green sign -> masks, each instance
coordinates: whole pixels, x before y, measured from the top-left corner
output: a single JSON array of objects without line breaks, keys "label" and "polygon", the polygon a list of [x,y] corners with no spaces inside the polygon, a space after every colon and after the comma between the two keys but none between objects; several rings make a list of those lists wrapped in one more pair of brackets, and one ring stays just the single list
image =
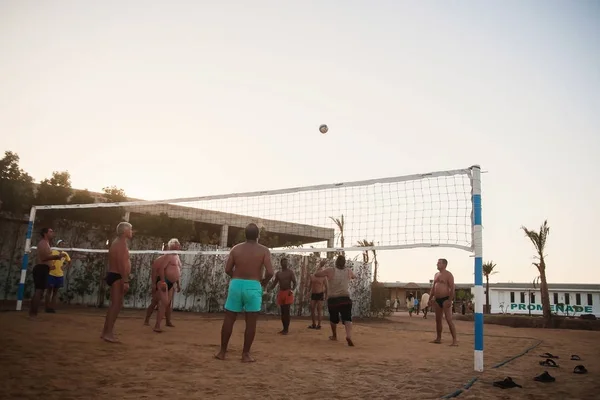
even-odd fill
[{"label": "green sign", "polygon": [[[582,306],[574,305],[576,306],[556,304],[558,305],[551,305],[551,312],[557,312],[580,313],[584,313],[589,314],[593,313],[592,306]],[[526,304],[510,303],[510,310],[533,311],[543,311],[541,304]]]}]

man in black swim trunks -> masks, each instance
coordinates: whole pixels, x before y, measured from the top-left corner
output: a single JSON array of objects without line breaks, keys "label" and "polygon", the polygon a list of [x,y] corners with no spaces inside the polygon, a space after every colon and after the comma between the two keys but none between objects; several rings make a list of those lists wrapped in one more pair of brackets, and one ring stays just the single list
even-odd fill
[{"label": "man in black swim trunks", "polygon": [[131,239],[133,234],[132,225],[127,222],[120,222],[117,227],[117,233],[118,237],[113,241],[109,250],[109,271],[105,279],[110,288],[110,305],[107,313],[101,338],[108,342],[118,342],[114,335],[113,329],[119,313],[123,305],[124,294],[129,290],[129,279],[131,268],[128,245],[127,240]]},{"label": "man in black swim trunks", "polygon": [[[311,290],[311,297],[310,308],[312,323],[308,328],[311,329],[321,329],[321,322],[323,310],[323,303],[327,298],[327,290],[328,286],[326,277],[317,277],[313,274],[310,278]],[[328,260],[321,260],[317,272],[323,270]]]},{"label": "man in black swim trunks", "polygon": [[[151,287],[152,301],[147,310],[144,325],[149,325],[149,321],[154,310],[158,305],[158,312],[154,331],[159,333],[162,332],[161,325],[162,319],[166,317],[166,325],[172,327],[174,326],[171,321],[171,295],[174,284],[177,285],[178,290],[180,290],[180,274],[181,260],[177,254],[164,254],[156,259],[152,265],[151,280],[152,284]],[[167,249],[173,251],[181,250],[180,242],[175,237],[169,241]]]},{"label": "man in black swim trunks", "polygon": [[451,346],[458,346],[455,326],[452,319],[452,304],[454,297],[455,291],[454,276],[446,269],[449,262],[445,259],[439,259],[437,263],[437,268],[439,272],[435,274],[431,291],[431,298],[429,302],[434,308],[436,320],[436,339],[431,343],[441,344],[441,339],[443,324],[442,318],[445,316],[447,322],[453,339]]},{"label": "man in black swim trunks", "polygon": [[50,247],[50,243],[53,239],[55,235],[54,231],[49,228],[43,228],[40,232],[41,238],[37,246],[37,258],[38,262],[34,267],[32,273],[35,290],[29,309],[29,316],[33,317],[37,316],[40,302],[47,287],[50,267],[54,260],[59,260],[64,257],[66,253],[62,252],[57,255],[53,255]]}]

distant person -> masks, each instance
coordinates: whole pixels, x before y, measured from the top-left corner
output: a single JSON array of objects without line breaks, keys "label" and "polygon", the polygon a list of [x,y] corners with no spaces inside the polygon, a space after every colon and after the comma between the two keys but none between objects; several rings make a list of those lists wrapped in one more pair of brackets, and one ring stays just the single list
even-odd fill
[{"label": "distant person", "polygon": [[418,315],[419,315],[420,308],[419,307],[419,300],[416,296],[414,299],[414,310],[417,316]]},{"label": "distant person", "polygon": [[345,257],[341,255],[337,257],[334,268],[328,268],[315,273],[315,277],[326,277],[328,280],[328,308],[332,333],[329,339],[335,341],[337,340],[337,325],[340,321],[340,316],[346,331],[346,341],[349,346],[354,346],[352,339],[352,301],[349,295],[349,284],[352,279],[355,279],[355,275],[352,270],[346,268],[346,261]]},{"label": "distant person", "polygon": [[[56,303],[59,289],[64,286],[64,269],[67,269],[71,263],[71,257],[64,251],[52,250],[51,252],[52,256],[60,256],[62,258],[52,261],[49,273],[48,282],[45,299],[45,311],[48,313],[55,313]],[[63,240],[58,240],[56,245],[61,248],[65,248],[67,243]]]},{"label": "distant person", "polygon": [[[312,324],[307,328],[320,330],[323,310],[323,303],[327,298],[327,293],[328,285],[327,278],[323,277],[317,277],[313,274],[310,278],[311,290],[311,298],[310,307]],[[322,270],[328,261],[321,259],[317,272]]]},{"label": "distant person", "polygon": [[442,327],[442,319],[444,315],[450,330],[453,340],[451,346],[458,346],[455,326],[452,319],[452,307],[455,291],[454,277],[447,269],[448,261],[445,259],[439,259],[437,263],[437,268],[439,272],[435,274],[433,285],[431,291],[432,297],[430,301],[433,305],[436,318],[436,339],[431,343],[441,343]]},{"label": "distant person", "polygon": [[48,283],[49,272],[53,261],[63,258],[65,253],[61,253],[56,255],[52,255],[50,244],[55,235],[54,231],[49,228],[42,228],[40,232],[41,238],[37,245],[37,264],[33,267],[32,274],[35,291],[30,304],[29,313],[30,317],[37,317],[40,302],[47,287]]},{"label": "distant person", "polygon": [[[172,284],[172,286],[169,290],[169,304],[166,310],[166,326],[170,327],[174,327],[172,320],[172,315],[174,300],[174,296],[175,292],[180,293],[181,291],[181,270],[182,264],[180,256],[176,254],[173,254],[165,269],[165,276]],[[170,250],[175,251],[181,250],[181,245],[177,238],[169,241],[168,245]]]},{"label": "distant person", "polygon": [[286,336],[289,332],[289,327],[291,318],[290,315],[290,308],[294,301],[294,297],[293,290],[295,290],[297,283],[294,272],[288,268],[288,261],[286,257],[281,260],[281,270],[276,273],[272,286],[273,288],[279,284],[279,291],[277,297],[277,304],[281,310],[281,318],[283,329],[278,333]]},{"label": "distant person", "polygon": [[399,303],[397,297],[394,301],[394,303],[393,307],[396,312],[398,311],[399,305]]},{"label": "distant person", "polygon": [[423,318],[426,319],[429,308],[429,306],[430,296],[428,292],[424,292],[422,296],[421,297],[420,305],[421,309],[423,312]]},{"label": "distant person", "polygon": [[414,312],[414,295],[411,293],[410,292],[406,299],[409,316],[412,317],[412,313]]},{"label": "distant person", "polygon": [[[245,312],[246,326],[242,356],[242,362],[252,362],[256,360],[250,356],[250,350],[255,336],[258,314],[261,310],[263,289],[273,276],[273,270],[269,248],[258,244],[259,230],[257,224],[251,223],[245,227],[246,241],[235,246],[231,249],[224,272],[231,277],[225,309],[225,316],[221,332],[221,349],[215,356],[219,360],[225,360],[228,345],[238,313]],[[265,269],[264,279],[263,276],[263,265]]]},{"label": "distant person", "polygon": [[122,307],[125,294],[129,289],[129,279],[131,270],[131,266],[128,242],[132,237],[133,233],[132,226],[129,222],[122,222],[117,225],[117,237],[112,243],[109,249],[109,269],[107,274],[105,280],[110,289],[110,304],[106,316],[101,338],[107,342],[115,343],[119,341],[114,337],[114,326]]}]

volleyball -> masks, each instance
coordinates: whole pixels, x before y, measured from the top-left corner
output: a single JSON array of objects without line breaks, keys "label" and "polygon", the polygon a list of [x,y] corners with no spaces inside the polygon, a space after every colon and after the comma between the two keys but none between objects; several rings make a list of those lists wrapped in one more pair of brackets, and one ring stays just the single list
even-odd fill
[{"label": "volleyball", "polygon": [[321,124],[323,125],[320,125],[319,129],[322,134],[324,134],[328,132],[328,128],[326,124]]}]

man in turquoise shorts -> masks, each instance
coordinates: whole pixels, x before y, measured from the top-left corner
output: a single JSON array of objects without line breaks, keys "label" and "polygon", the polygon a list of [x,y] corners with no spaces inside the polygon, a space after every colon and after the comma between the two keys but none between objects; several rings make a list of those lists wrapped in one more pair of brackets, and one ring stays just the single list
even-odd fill
[{"label": "man in turquoise shorts", "polygon": [[[246,325],[242,358],[242,362],[252,362],[256,361],[250,356],[250,350],[255,336],[258,314],[261,310],[263,289],[274,275],[269,248],[258,243],[259,229],[256,224],[252,223],[245,228],[246,241],[235,246],[231,250],[226,263],[225,272],[232,278],[230,282],[227,300],[225,306],[225,316],[221,333],[221,349],[215,357],[223,361],[226,355],[228,344],[238,313],[245,312]],[[263,279],[263,265],[266,270]]]}]

